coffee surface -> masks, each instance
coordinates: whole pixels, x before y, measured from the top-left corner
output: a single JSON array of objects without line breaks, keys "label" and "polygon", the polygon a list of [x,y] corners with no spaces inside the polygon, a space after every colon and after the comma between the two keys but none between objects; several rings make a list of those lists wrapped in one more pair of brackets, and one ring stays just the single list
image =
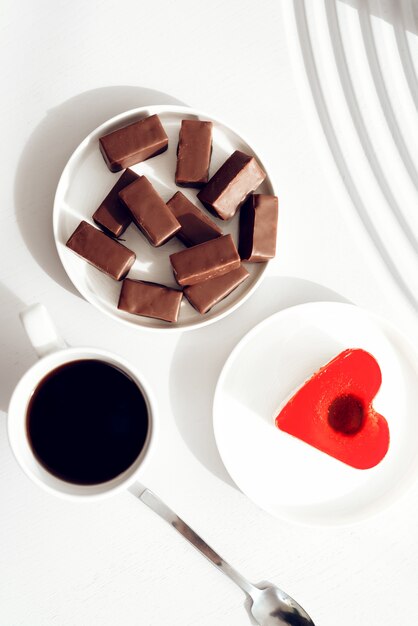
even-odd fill
[{"label": "coffee surface", "polygon": [[137,385],[127,374],[110,364],[99,360],[81,360],[68,363],[52,371],[39,383],[32,396],[27,410],[27,427],[28,437],[34,453],[38,460],[49,472],[66,481],[77,484],[97,484],[113,479],[129,468],[139,455],[146,442],[149,426],[148,408],[143,395]]}]

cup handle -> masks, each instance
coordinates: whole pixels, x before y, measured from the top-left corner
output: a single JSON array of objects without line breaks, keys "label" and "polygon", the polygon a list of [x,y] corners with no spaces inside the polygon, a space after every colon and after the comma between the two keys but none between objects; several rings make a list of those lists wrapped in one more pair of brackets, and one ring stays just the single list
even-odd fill
[{"label": "cup handle", "polygon": [[40,358],[58,350],[63,349],[67,347],[66,343],[58,333],[45,306],[38,303],[29,307],[20,313],[20,317],[21,321],[30,341],[38,356]]}]

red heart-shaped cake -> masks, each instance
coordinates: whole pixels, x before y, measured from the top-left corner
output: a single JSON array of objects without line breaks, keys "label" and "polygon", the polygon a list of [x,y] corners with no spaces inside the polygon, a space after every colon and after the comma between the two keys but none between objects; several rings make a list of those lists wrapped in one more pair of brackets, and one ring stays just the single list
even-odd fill
[{"label": "red heart-shaped cake", "polygon": [[372,401],[380,387],[382,378],[379,365],[372,355],[362,349],[349,349],[342,352],[313,375],[286,403],[276,418],[276,425],[279,429],[299,438],[312,446],[357,469],[368,469],[378,464],[386,454],[389,444],[389,429],[386,419],[372,408]]}]

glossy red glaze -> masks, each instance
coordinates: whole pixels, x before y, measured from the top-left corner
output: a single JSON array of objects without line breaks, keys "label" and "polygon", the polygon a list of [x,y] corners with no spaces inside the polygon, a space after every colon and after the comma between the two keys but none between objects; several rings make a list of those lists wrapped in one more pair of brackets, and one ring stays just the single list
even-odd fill
[{"label": "glossy red glaze", "polygon": [[276,425],[279,429],[299,438],[312,446],[357,469],[366,469],[376,466],[386,454],[389,444],[389,429],[386,419],[372,408],[372,401],[380,387],[382,378],[379,365],[372,355],[362,349],[349,349],[341,353],[318,371],[297,391],[281,410],[276,419]]}]

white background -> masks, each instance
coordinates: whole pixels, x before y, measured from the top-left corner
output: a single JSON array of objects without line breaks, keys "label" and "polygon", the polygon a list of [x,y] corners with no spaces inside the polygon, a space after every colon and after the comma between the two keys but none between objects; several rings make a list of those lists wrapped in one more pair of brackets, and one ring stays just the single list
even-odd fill
[{"label": "white background", "polygon": [[[216,452],[211,425],[211,399],[222,364],[237,340],[259,320],[287,305],[320,299],[348,300],[377,312],[397,324],[416,342],[417,254],[417,124],[414,100],[418,95],[416,2],[333,0],[259,1],[243,0],[66,1],[4,2],[0,33],[2,74],[1,157],[2,183],[0,269],[0,503],[0,625],[159,625],[240,626],[247,623],[243,595],[165,524],[127,493],[99,503],[78,505],[54,499],[31,484],[14,462],[6,438],[6,409],[13,386],[35,357],[19,324],[18,311],[37,300],[46,304],[65,340],[72,345],[92,345],[118,352],[146,374],[158,397],[162,437],[144,480],[236,567],[253,580],[271,579],[307,607],[318,626],[417,624],[418,485],[389,510],[356,526],[334,529],[297,527],[262,512],[233,486]],[[184,334],[133,332],[98,313],[75,293],[59,262],[52,239],[51,212],[56,183],[69,155],[86,134],[112,115],[142,105],[179,101],[212,113],[243,132],[272,165],[280,196],[279,250],[265,283],[243,307],[214,326]],[[277,476],[277,489],[286,476]]]}]

